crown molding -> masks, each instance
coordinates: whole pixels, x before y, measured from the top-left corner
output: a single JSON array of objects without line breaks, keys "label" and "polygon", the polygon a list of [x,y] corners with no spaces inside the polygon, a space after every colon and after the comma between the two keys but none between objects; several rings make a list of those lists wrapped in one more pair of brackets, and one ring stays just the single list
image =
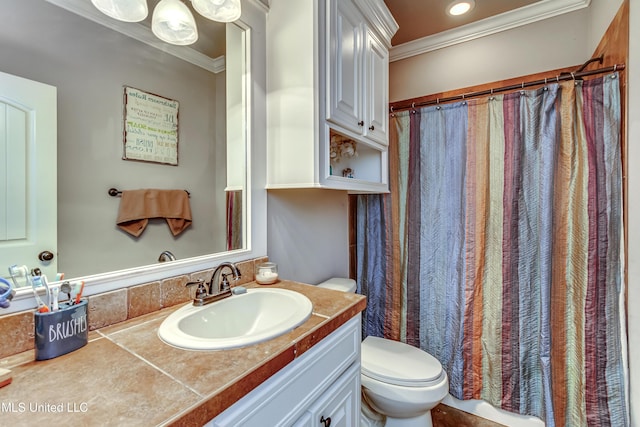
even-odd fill
[{"label": "crown molding", "polygon": [[541,0],[541,1],[507,12],[456,28],[408,42],[394,47],[390,51],[390,62],[396,61],[469,41],[539,21],[584,8],[590,6],[591,0]]},{"label": "crown molding", "polygon": [[[165,43],[155,37],[149,28],[139,23],[126,23],[110,18],[99,11],[92,5],[90,1],[80,0],[44,0],[50,3],[97,23],[132,38],[157,49],[163,52],[174,56],[213,73],[218,73],[224,71],[226,66],[224,55],[216,58],[212,58],[188,46],[177,46]],[[251,0],[252,3],[262,3],[256,0]]]},{"label": "crown molding", "polygon": [[398,30],[399,26],[382,0],[378,0],[374,1],[370,0],[355,0],[355,2],[366,18],[372,23],[374,28],[378,31],[383,38],[386,45],[389,49],[391,46],[391,39]]}]

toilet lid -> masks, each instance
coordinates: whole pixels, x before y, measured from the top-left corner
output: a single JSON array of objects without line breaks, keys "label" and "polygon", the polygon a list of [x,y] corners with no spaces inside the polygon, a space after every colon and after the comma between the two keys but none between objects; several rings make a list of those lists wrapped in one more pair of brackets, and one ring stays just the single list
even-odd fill
[{"label": "toilet lid", "polygon": [[317,285],[318,287],[331,289],[349,293],[355,292],[357,286],[355,280],[346,278],[340,278],[334,277],[323,282]]},{"label": "toilet lid", "polygon": [[413,387],[426,386],[439,379],[442,373],[442,366],[433,356],[417,348],[401,342],[370,336],[361,343],[361,370],[362,374],[374,379],[390,384]]}]

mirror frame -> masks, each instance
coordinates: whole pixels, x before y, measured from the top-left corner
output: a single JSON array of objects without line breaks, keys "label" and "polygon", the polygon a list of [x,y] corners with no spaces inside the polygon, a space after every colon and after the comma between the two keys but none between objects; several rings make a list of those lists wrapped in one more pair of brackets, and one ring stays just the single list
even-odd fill
[{"label": "mirror frame", "polygon": [[[266,17],[269,7],[260,0],[243,0],[241,17],[235,23],[245,29],[246,34],[247,96],[247,117],[246,176],[246,226],[245,234],[246,248],[179,260],[114,271],[70,279],[86,281],[84,295],[88,296],[101,293],[214,268],[218,264],[225,261],[236,262],[266,256],[267,250],[267,229],[266,158]],[[0,315],[37,308],[31,289],[22,288],[18,289],[10,307],[1,311]],[[78,0],[44,0],[75,12],[72,8]],[[169,51],[166,44],[160,43],[163,51]],[[87,0],[83,3],[93,7]],[[202,55],[212,63],[211,59]]]}]

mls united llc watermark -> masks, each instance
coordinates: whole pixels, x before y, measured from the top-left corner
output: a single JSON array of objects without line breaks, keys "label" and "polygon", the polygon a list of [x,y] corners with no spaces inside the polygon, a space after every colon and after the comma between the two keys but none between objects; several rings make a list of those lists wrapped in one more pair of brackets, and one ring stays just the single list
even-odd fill
[{"label": "mls united llc watermark", "polygon": [[47,402],[0,402],[0,413],[84,413],[88,411],[88,404],[85,402],[59,402],[55,403]]}]

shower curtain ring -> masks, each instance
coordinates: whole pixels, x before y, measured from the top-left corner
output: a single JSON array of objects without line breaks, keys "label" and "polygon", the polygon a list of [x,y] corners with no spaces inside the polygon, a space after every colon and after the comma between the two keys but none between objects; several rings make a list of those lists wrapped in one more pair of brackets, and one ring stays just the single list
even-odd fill
[{"label": "shower curtain ring", "polygon": [[614,64],[613,71],[614,72],[616,72],[617,68],[617,64]]}]

